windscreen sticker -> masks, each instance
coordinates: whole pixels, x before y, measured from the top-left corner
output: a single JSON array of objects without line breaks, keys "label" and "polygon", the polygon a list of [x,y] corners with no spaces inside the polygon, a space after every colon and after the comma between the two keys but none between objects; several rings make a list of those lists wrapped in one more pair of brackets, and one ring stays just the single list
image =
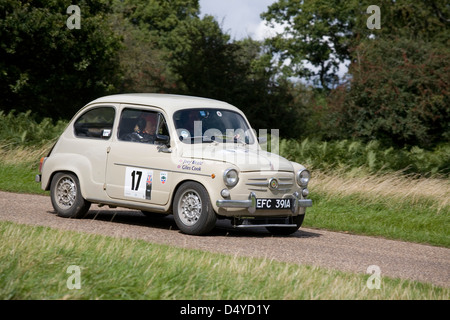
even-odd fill
[{"label": "windscreen sticker", "polygon": [[189,132],[185,130],[182,130],[180,134],[182,136],[180,137],[187,138],[189,137]]},{"label": "windscreen sticker", "polygon": [[142,199],[147,200],[151,200],[151,196],[153,179],[153,171],[140,168],[126,167],[125,173],[124,196],[127,197]]}]

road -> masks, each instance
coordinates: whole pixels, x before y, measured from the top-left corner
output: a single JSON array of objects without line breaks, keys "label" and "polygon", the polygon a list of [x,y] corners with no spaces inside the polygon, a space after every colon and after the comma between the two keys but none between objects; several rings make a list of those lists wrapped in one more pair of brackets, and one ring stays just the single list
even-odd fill
[{"label": "road", "polygon": [[219,221],[212,233],[206,236],[198,237],[183,234],[177,229],[172,216],[152,218],[146,217],[138,211],[123,209],[106,209],[93,205],[86,218],[80,220],[59,218],[54,212],[48,196],[9,193],[0,191],[0,220],[10,221],[23,224],[46,226],[59,229],[138,239],[154,243],[163,244],[227,254],[252,257],[260,257],[298,264],[318,266],[330,269],[360,273],[366,273],[368,267],[374,265],[379,267],[382,276],[414,280],[431,283],[439,286],[450,287],[450,249],[406,242],[313,229],[302,228],[291,236],[283,237],[275,237],[261,229],[234,229],[227,221]]}]

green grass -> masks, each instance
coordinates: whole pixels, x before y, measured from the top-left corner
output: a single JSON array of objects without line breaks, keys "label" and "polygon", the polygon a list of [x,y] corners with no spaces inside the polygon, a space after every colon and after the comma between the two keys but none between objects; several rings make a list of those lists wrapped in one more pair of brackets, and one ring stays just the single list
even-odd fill
[{"label": "green grass", "polygon": [[47,193],[40,188],[40,184],[35,182],[35,176],[38,172],[38,164],[33,164],[19,163],[15,164],[7,163],[2,163],[0,160],[0,190],[4,191],[26,193],[39,194],[43,194]]},{"label": "green grass", "polygon": [[[123,239],[58,230],[42,227],[20,225],[8,222],[0,222],[0,299],[187,299],[191,300],[218,299],[224,300],[233,299],[272,300],[291,299],[436,299],[449,300],[450,290],[428,284],[382,277],[380,290],[369,290],[366,285],[369,275],[348,273],[286,263],[265,259],[247,258],[153,244],[139,240]],[[72,265],[78,266],[81,270],[80,277],[81,289],[68,290],[67,281],[72,274],[67,273],[67,268]]]},{"label": "green grass", "polygon": [[446,247],[450,247],[450,236],[448,227],[450,226],[450,215],[447,208],[439,211],[429,202],[413,205],[407,202],[392,201],[384,202],[374,202],[357,195],[349,196],[338,196],[334,197],[326,194],[311,194],[314,206],[308,209],[304,224],[305,226],[372,236],[379,236],[387,238]]},{"label": "green grass", "polygon": [[373,175],[363,174],[357,171],[351,174],[346,172],[334,171],[330,173],[315,171],[310,184],[310,196],[313,200],[313,207],[308,209],[304,225],[312,227],[388,238],[446,247],[450,247],[450,234],[448,228],[450,224],[450,183],[449,179],[408,177],[398,173],[378,174]]}]

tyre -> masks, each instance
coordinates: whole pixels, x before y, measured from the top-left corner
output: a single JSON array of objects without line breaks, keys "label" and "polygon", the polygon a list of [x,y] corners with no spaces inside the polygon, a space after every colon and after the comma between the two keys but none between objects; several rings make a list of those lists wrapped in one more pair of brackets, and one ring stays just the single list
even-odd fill
[{"label": "tyre", "polygon": [[50,190],[51,202],[58,216],[66,218],[83,218],[87,213],[90,207],[90,202],[89,202],[82,198],[78,177],[71,173],[57,173],[52,180]]},{"label": "tyre", "polygon": [[267,227],[266,229],[271,233],[275,235],[289,235],[297,231],[301,226],[303,222],[305,215],[305,214],[301,215],[300,215],[292,217],[293,221],[293,224],[296,224],[296,227]]},{"label": "tyre", "polygon": [[179,229],[184,233],[192,235],[202,235],[211,231],[215,226],[217,218],[215,213],[213,210],[208,192],[201,184],[194,182],[186,182],[180,186],[175,195],[173,205],[173,213],[175,221]]}]

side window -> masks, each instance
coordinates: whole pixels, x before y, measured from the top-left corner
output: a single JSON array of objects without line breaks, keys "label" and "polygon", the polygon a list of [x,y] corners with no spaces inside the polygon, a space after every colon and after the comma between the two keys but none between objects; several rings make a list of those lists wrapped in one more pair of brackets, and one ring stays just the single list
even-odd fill
[{"label": "side window", "polygon": [[115,114],[115,109],[112,107],[98,107],[90,110],[81,115],[76,121],[74,125],[74,130],[75,136],[80,137],[92,138],[101,139],[110,139],[114,122]]},{"label": "side window", "polygon": [[122,113],[119,125],[118,138],[123,141],[139,142],[144,143],[155,144],[156,135],[168,131],[162,114],[154,111],[141,110],[135,109],[124,109]]}]

